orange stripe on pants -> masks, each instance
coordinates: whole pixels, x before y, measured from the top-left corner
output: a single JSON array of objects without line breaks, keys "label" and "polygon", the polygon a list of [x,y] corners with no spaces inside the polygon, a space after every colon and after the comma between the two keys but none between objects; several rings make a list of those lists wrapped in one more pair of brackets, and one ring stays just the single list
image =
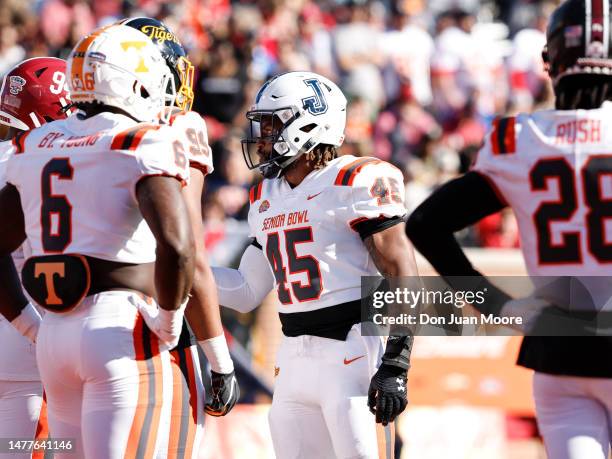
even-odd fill
[{"label": "orange stripe on pants", "polygon": [[146,370],[147,366],[144,357],[143,329],[144,325],[144,321],[140,313],[137,317],[133,333],[135,352],[135,357],[138,368],[139,378],[139,388],[137,406],[131,428],[125,455],[125,459],[135,458],[137,453],[140,438],[146,412],[147,408],[148,390],[148,379],[146,376]]},{"label": "orange stripe on pants", "polygon": [[[43,390],[43,398],[42,402],[38,421],[36,429],[35,440],[45,440],[49,438],[49,434],[47,414],[47,410],[46,395]],[[33,452],[32,455],[32,459],[44,459],[45,455],[45,449],[40,449]]]},{"label": "orange stripe on pants", "polygon": [[188,426],[187,445],[185,458],[190,458],[192,455],[193,447],[195,439],[197,422],[198,420],[198,398],[195,375],[192,351],[192,348],[188,348],[184,350],[184,356],[186,361],[187,371],[187,381],[190,399],[189,400],[190,411]]},{"label": "orange stripe on pants", "polygon": [[183,450],[184,446],[180,444],[182,419],[184,414],[182,409],[183,405],[183,394],[184,382],[179,363],[180,357],[178,351],[171,351],[171,361],[173,380],[173,394],[170,429],[168,452],[168,459],[177,459],[183,455],[178,452]]},{"label": "orange stripe on pants", "polygon": [[152,458],[155,450],[163,397],[163,380],[161,359],[157,337],[147,328],[140,313],[137,318],[133,333],[136,363],[138,367],[139,377],[139,388],[137,405],[129,436],[125,455],[126,459]]},{"label": "orange stripe on pants", "polygon": [[193,363],[194,355],[192,351],[194,347],[183,349],[178,349],[171,352],[171,360],[173,376],[173,389],[172,416],[170,428],[168,459],[175,459],[191,458],[194,453],[194,444],[198,426],[197,426],[199,411],[198,394]]},{"label": "orange stripe on pants", "polygon": [[153,412],[150,427],[146,441],[147,445],[145,453],[145,458],[153,457],[159,429],[162,405],[163,397],[163,374],[161,356],[159,350],[159,342],[157,337],[152,332],[150,338],[153,355],[151,359],[154,372],[153,377],[155,381],[155,396],[154,400],[148,402],[153,404]]}]

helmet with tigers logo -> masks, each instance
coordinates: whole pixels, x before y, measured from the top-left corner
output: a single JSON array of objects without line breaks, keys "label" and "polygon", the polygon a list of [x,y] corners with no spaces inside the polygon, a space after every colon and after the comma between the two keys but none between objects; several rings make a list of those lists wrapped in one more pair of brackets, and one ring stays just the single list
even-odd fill
[{"label": "helmet with tigers logo", "polygon": [[162,22],[156,19],[145,17],[137,17],[122,20],[118,23],[132,27],[142,32],[149,37],[154,44],[159,48],[173,76],[176,93],[176,98],[175,105],[182,110],[189,111],[193,105],[194,95],[193,89],[194,81],[194,67],[187,57],[187,53],[175,34]]}]

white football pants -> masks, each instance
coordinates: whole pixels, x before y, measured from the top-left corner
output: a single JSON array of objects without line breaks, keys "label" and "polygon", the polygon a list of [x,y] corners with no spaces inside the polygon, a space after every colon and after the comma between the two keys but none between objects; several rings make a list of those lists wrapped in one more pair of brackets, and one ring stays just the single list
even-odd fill
[{"label": "white football pants", "polygon": [[55,454],[55,459],[100,459],[197,457],[203,422],[203,389],[195,347],[171,352],[160,352],[157,338],[148,328],[137,310],[137,302],[145,300],[135,293],[126,291],[110,291],[86,297],[82,303],[72,311],[61,314],[48,313],[44,316],[37,340],[37,360],[42,381],[47,395],[50,430],[53,438],[74,439],[77,451]]},{"label": "white football pants", "polygon": [[[35,439],[42,440],[48,438],[48,430],[46,405],[43,401],[42,386],[41,381],[0,381],[0,437],[4,442],[8,439]],[[43,459],[44,453],[40,452],[33,454],[26,452],[21,453],[15,451],[8,453],[0,453],[0,459]]]},{"label": "white football pants", "polygon": [[371,377],[379,365],[384,352],[383,339],[379,337],[361,336],[360,325],[356,324],[350,331],[346,341],[341,341],[313,336],[283,337],[277,357],[275,388],[269,419],[274,447],[277,459],[322,459],[331,458],[346,459],[350,458],[369,459],[379,458],[392,459],[393,444],[392,425],[385,427],[377,424],[367,405],[367,393]]},{"label": "white football pants", "polygon": [[612,434],[612,379],[560,376],[535,372],[533,382],[533,387],[538,426],[543,437],[548,457],[552,459],[608,459]]}]

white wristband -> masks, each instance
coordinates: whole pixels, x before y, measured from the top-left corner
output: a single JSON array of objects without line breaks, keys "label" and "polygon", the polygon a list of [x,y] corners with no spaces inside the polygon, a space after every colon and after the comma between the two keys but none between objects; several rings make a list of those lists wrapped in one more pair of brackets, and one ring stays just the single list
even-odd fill
[{"label": "white wristband", "polygon": [[221,374],[230,374],[234,369],[233,361],[230,356],[225,336],[223,334],[210,339],[199,341],[198,342],[211,366],[212,370]]},{"label": "white wristband", "polygon": [[36,308],[30,303],[28,303],[21,312],[11,323],[22,335],[34,343],[35,343],[39,327],[42,321],[42,317]]},{"label": "white wristband", "polygon": [[166,310],[160,307],[159,308],[159,323],[161,330],[165,332],[175,336],[179,336],[181,332],[184,315],[184,312],[186,308],[187,302],[184,302],[178,309],[174,310]]}]

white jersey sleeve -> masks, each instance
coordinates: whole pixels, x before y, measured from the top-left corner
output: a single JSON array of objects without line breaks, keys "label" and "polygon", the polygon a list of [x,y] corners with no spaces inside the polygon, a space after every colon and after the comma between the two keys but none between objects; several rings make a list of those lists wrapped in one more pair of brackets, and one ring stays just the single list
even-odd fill
[{"label": "white jersey sleeve", "polygon": [[187,156],[181,149],[174,145],[175,140],[172,134],[176,134],[167,127],[163,126],[158,129],[151,129],[144,132],[141,140],[134,151],[138,172],[134,177],[134,184],[130,188],[135,194],[136,186],[143,178],[154,176],[164,176],[173,177],[180,181],[184,187],[188,183],[189,175],[189,160]]},{"label": "white jersey sleeve", "polygon": [[268,261],[261,249],[252,244],[246,249],[241,259],[239,269],[234,269],[222,267],[212,267],[219,298],[219,304],[243,313],[249,312],[260,305],[266,296],[275,287],[275,280]]},{"label": "white jersey sleeve", "polygon": [[399,169],[383,161],[374,160],[362,163],[363,170],[359,171],[359,164],[354,172],[355,176],[350,179],[352,203],[348,211],[348,223],[352,229],[359,232],[362,238],[391,226],[405,216],[407,212],[404,204],[405,194],[403,175]]},{"label": "white jersey sleeve", "polygon": [[179,111],[174,108],[174,112],[170,118],[168,124],[174,129],[188,158],[190,167],[200,169],[204,175],[212,173],[214,169],[213,164],[212,151],[209,145],[208,138],[207,127],[203,118],[197,113],[193,111]]}]

